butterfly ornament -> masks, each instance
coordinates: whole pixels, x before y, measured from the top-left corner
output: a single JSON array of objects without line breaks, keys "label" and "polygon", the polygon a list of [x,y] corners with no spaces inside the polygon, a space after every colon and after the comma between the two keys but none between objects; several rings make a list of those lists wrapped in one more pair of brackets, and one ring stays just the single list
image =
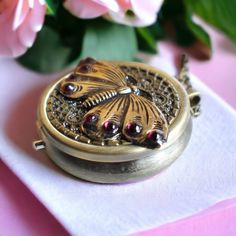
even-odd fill
[{"label": "butterfly ornament", "polygon": [[37,125],[40,139],[33,143],[35,150],[44,149],[52,161],[67,172],[81,179],[98,183],[124,183],[142,180],[158,173],[173,163],[181,154],[188,144],[192,131],[192,117],[198,116],[200,111],[200,94],[192,88],[188,74],[186,57],[183,57],[181,69],[179,75],[175,77],[161,70],[142,63],[121,61],[117,62],[98,60],[88,58],[81,60],[74,70],[50,84],[43,93],[38,106]]},{"label": "butterfly ornament", "polygon": [[81,61],[72,74],[71,74],[57,86],[61,94],[70,99],[79,101],[79,107],[85,111],[79,125],[81,132],[87,137],[92,140],[106,142],[110,140],[117,141],[122,140],[126,140],[131,143],[153,149],[159,148],[167,141],[168,133],[168,124],[164,115],[160,109],[154,103],[151,96],[148,92],[138,88],[135,78],[126,74],[116,65],[111,62],[100,61],[90,58]]}]

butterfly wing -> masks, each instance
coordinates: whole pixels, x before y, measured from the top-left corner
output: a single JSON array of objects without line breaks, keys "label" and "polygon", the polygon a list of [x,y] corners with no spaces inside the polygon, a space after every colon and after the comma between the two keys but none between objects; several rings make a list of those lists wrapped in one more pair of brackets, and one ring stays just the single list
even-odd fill
[{"label": "butterfly wing", "polygon": [[129,95],[129,105],[125,115],[123,125],[122,132],[125,138],[130,141],[134,143],[139,144],[146,146],[150,148],[160,147],[166,141],[168,133],[168,125],[166,120],[164,116],[161,111],[155,104],[144,97],[133,94]]},{"label": "butterfly wing", "polygon": [[159,147],[167,140],[168,128],[167,122],[164,116],[161,112],[152,102],[145,98],[134,94],[130,94],[125,96],[118,96],[102,104],[97,105],[88,111],[83,119],[81,127],[83,133],[91,139],[94,140],[116,140],[122,137],[131,142],[151,148]]},{"label": "butterfly wing", "polygon": [[[82,105],[86,108],[87,112],[83,119],[81,126],[82,132],[92,140],[115,140],[122,137],[134,143],[152,148],[159,147],[162,143],[166,141],[168,133],[168,127],[166,119],[160,110],[150,101],[144,97],[136,95],[134,87],[127,86],[127,79],[125,73],[117,66],[109,62],[101,61],[97,61],[91,58],[86,59],[81,61],[73,73],[59,84],[59,89],[61,93],[70,98],[85,98]],[[133,90],[133,94],[126,91],[127,87],[131,91]],[[126,92],[122,92],[124,89]]]},{"label": "butterfly wing", "polygon": [[59,85],[59,89],[62,94],[68,97],[73,98],[79,98],[85,96],[89,96],[92,94],[99,92],[111,90],[126,86],[126,79],[125,81],[126,76],[122,70],[117,66],[109,62],[101,61],[97,61],[91,58],[86,59],[81,61],[74,71],[69,77],[62,81]]},{"label": "butterfly wing", "polygon": [[83,76],[85,75],[91,78],[94,78],[103,80],[103,82],[117,86],[121,87],[126,85],[126,74],[116,65],[111,62],[105,61],[98,61],[92,58],[86,58],[85,60],[81,60],[79,64],[76,68],[74,72],[77,75]]},{"label": "butterfly wing", "polygon": [[81,125],[81,129],[84,134],[93,140],[116,140],[120,138],[121,134],[124,117],[127,110],[129,97],[127,96],[118,96],[110,100],[105,103],[100,104],[94,107],[87,112],[84,117]]}]

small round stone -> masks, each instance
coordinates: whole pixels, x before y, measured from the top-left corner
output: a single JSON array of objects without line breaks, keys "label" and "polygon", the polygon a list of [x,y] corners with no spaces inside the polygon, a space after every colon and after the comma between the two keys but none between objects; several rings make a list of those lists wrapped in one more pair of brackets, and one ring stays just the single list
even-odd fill
[{"label": "small round stone", "polygon": [[105,134],[107,137],[111,137],[115,135],[115,133],[116,135],[119,129],[119,126],[115,123],[111,121],[105,121],[103,125],[103,129]]},{"label": "small round stone", "polygon": [[163,136],[157,131],[156,130],[152,130],[148,132],[146,138],[147,143],[151,148],[160,147],[160,144],[161,146],[163,140]]},{"label": "small round stone", "polygon": [[125,129],[126,133],[130,136],[135,136],[139,135],[142,131],[142,126],[134,122],[131,122],[127,124]]},{"label": "small round stone", "polygon": [[89,124],[94,123],[98,120],[98,116],[95,114],[88,114],[85,118],[84,123],[85,123]]},{"label": "small round stone", "polygon": [[83,127],[88,130],[92,131],[93,129],[93,131],[96,130],[96,124],[99,118],[97,114],[88,114],[85,118],[83,123]]},{"label": "small round stone", "polygon": [[76,91],[76,85],[75,85],[72,83],[66,83],[61,89],[61,91],[65,94],[71,94]]}]

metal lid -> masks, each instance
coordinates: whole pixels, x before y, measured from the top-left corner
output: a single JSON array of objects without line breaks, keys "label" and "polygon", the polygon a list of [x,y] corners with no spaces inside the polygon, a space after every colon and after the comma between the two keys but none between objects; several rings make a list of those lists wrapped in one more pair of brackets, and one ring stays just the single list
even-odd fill
[{"label": "metal lid", "polygon": [[[127,82],[131,88],[136,88],[141,91],[145,91],[143,93],[135,96],[145,96],[147,100],[148,96],[152,97],[152,102],[161,112],[166,122],[168,130],[168,136],[166,141],[158,148],[148,148],[143,145],[139,145],[126,139],[121,136],[117,142],[106,140],[101,141],[92,139],[83,134],[79,128],[81,121],[85,114],[78,109],[80,101],[76,99],[67,97],[62,94],[59,88],[64,81],[70,80],[71,73],[67,74],[57,81],[53,83],[47,88],[42,96],[39,106],[38,115],[38,126],[43,140],[61,151],[79,159],[91,161],[111,163],[124,162],[136,160],[157,155],[161,157],[166,155],[169,160],[173,156],[173,160],[180,154],[186,145],[190,136],[191,130],[191,124],[190,105],[188,95],[185,89],[179,81],[174,77],[169,75],[161,70],[141,63],[131,62],[112,62],[116,66],[131,80]],[[128,92],[125,94],[116,94],[113,96],[129,96]],[[111,63],[111,62],[100,61],[100,63]],[[105,102],[112,102],[108,98]],[[106,85],[104,80],[104,87]]]}]

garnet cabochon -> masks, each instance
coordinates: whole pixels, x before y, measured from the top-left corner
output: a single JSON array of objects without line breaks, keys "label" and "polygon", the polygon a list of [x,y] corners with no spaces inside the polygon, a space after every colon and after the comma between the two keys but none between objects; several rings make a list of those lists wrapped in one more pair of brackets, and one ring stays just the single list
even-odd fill
[{"label": "garnet cabochon", "polygon": [[94,122],[98,121],[98,116],[95,114],[90,114],[86,116],[84,122],[85,123],[96,123]]},{"label": "garnet cabochon", "polygon": [[110,136],[112,136],[118,133],[119,129],[118,123],[117,125],[115,122],[111,121],[105,121],[103,125],[103,128],[105,135],[109,137]]},{"label": "garnet cabochon", "polygon": [[161,145],[161,143],[163,139],[162,135],[156,130],[152,130],[148,132],[146,137],[146,141],[149,146],[154,148],[156,147],[160,147]]},{"label": "garnet cabochon", "polygon": [[99,117],[97,114],[89,114],[87,115],[86,115],[84,119],[83,126],[86,130],[91,131],[95,131],[97,129],[96,126],[97,121],[98,123]]},{"label": "garnet cabochon", "polygon": [[134,122],[131,122],[127,124],[125,129],[126,133],[130,136],[135,136],[139,135],[142,131],[142,126]]},{"label": "garnet cabochon", "polygon": [[61,90],[63,93],[68,95],[71,94],[76,91],[77,86],[72,83],[66,83],[66,84],[62,86]]}]

